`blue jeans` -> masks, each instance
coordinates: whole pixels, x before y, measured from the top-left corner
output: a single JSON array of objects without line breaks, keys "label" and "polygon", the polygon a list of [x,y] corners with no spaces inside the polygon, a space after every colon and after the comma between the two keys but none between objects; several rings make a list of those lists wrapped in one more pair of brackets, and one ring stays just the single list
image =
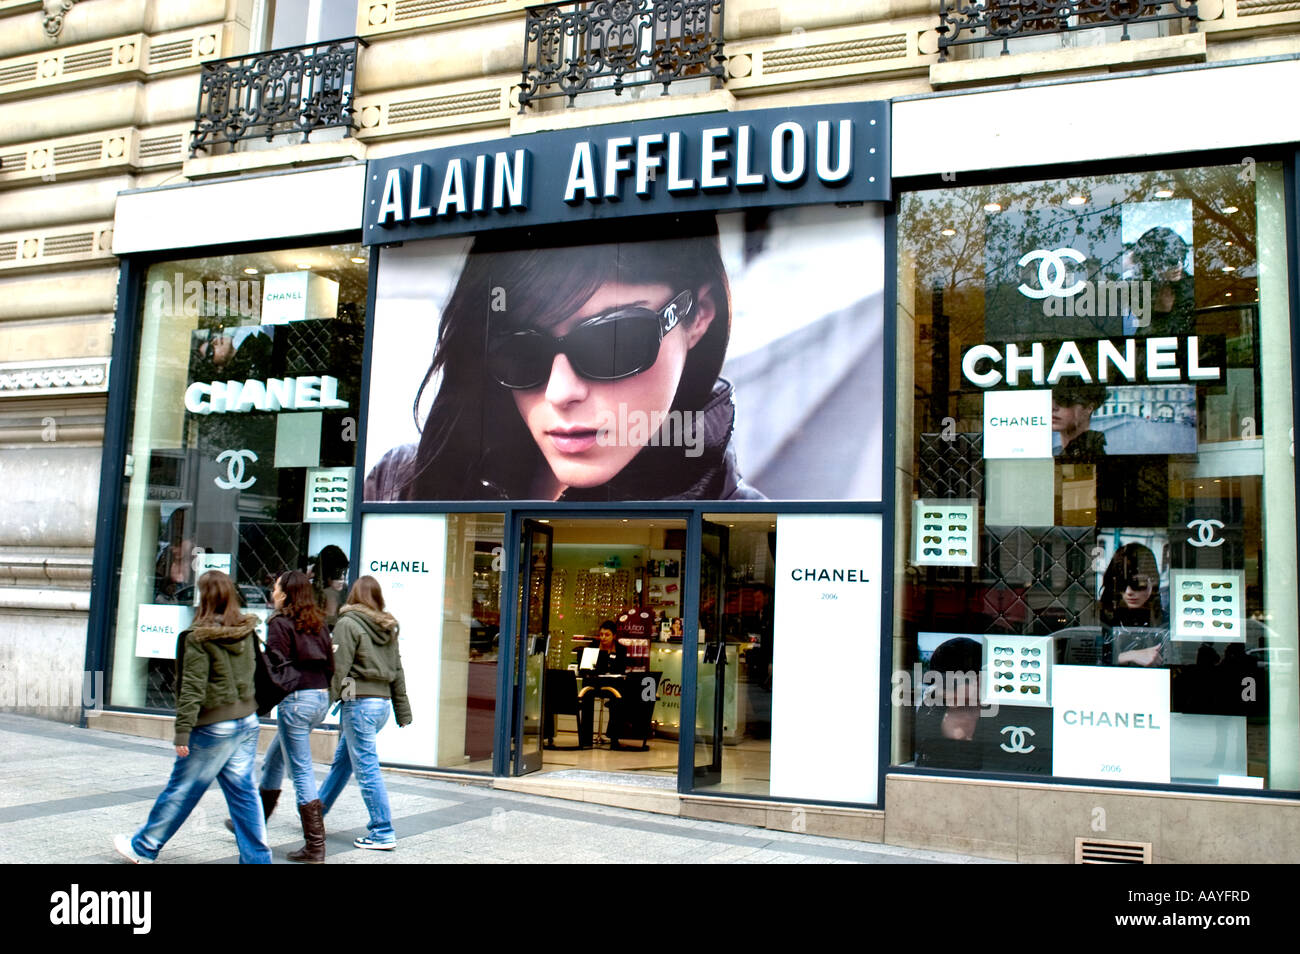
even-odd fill
[{"label": "blue jeans", "polygon": [[305,805],[317,799],[317,788],[313,770],[310,740],[312,730],[323,722],[329,707],[329,694],[327,689],[298,690],[288,696],[277,706],[278,730],[276,740],[269,748],[265,757],[260,785],[262,790],[280,790],[287,758],[298,805]]},{"label": "blue jeans", "polygon": [[319,791],[324,810],[328,812],[354,770],[369,814],[368,832],[371,840],[380,843],[395,843],[396,837],[391,821],[391,811],[378,760],[375,737],[387,722],[391,709],[391,700],[384,698],[363,698],[342,703],[340,722],[341,734],[330,771]]},{"label": "blue jeans", "polygon": [[260,800],[252,778],[260,725],[256,714],[244,718],[195,727],[190,736],[188,757],[176,759],[168,785],[158,797],[145,824],[131,839],[132,848],[141,856],[153,859],[184,822],[215,779],[222,789],[234,826],[241,863],[271,864]]}]

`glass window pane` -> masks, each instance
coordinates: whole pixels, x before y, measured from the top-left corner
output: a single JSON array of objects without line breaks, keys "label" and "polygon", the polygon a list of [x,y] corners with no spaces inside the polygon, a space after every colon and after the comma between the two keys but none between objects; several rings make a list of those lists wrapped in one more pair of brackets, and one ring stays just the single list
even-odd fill
[{"label": "glass window pane", "polygon": [[937,190],[902,196],[899,223],[899,480],[912,493],[899,506],[894,761],[915,766],[1137,781],[1294,789],[1300,786],[1297,755],[1295,562],[1291,344],[1281,166],[1260,162],[1249,177],[1236,165]]},{"label": "glass window pane", "polygon": [[281,572],[341,558],[349,548],[367,272],[365,250],[351,245],[190,259],[151,267],[145,285],[123,481],[124,533],[121,541],[110,698],[115,706],[167,709],[173,707],[175,639],[192,617],[197,575],[212,567],[232,574],[250,612],[268,617],[270,587]]}]

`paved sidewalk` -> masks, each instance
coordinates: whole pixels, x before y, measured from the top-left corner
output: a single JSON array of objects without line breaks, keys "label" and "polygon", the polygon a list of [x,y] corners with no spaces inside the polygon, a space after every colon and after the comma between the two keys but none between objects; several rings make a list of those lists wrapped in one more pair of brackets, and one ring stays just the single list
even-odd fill
[{"label": "paved sidewalk", "polygon": [[[386,864],[401,863],[982,863],[984,859],[699,821],[502,791],[385,772],[400,847],[390,853],[354,849],[351,840],[364,833],[367,815],[354,779],[326,818],[328,863]],[[110,843],[115,832],[132,833],[141,825],[170,772],[175,752],[169,743],[88,730],[28,717],[0,714],[0,863],[98,864],[120,862]],[[160,856],[159,863],[233,863],[238,860],[233,837],[224,828],[225,802],[215,784]],[[267,828],[275,863],[288,864],[284,855],[302,844],[301,830],[291,805],[274,813]]]}]

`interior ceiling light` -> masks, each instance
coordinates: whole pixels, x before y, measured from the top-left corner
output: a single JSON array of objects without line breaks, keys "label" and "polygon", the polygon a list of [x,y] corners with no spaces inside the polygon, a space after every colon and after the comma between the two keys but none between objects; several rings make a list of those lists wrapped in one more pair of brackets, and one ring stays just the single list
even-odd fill
[{"label": "interior ceiling light", "polygon": [[301,270],[307,270],[312,267],[310,263],[298,263],[296,267]]},{"label": "interior ceiling light", "polygon": [[350,258],[350,261],[355,264],[364,264],[366,261],[366,259],[362,257],[357,257],[355,256]]},{"label": "interior ceiling light", "polygon": [[253,275],[258,274],[259,269],[251,267],[247,267],[243,269],[244,274]]},{"label": "interior ceiling light", "polygon": [[1002,211],[1002,207],[999,203],[993,202],[989,202],[984,205],[983,208],[986,212],[993,213]]},{"label": "interior ceiling light", "polygon": [[946,228],[941,231],[941,235],[949,237],[956,235],[956,231],[950,228]]},{"label": "interior ceiling light", "polygon": [[1238,212],[1239,208],[1235,206],[1230,205],[1225,207],[1221,210],[1226,214],[1232,214]]},{"label": "interior ceiling light", "polygon": [[1087,197],[1082,195],[1074,195],[1067,198],[1067,203],[1071,205],[1077,206],[1085,204],[1087,201]]},{"label": "interior ceiling light", "polygon": [[1228,265],[1223,267],[1223,272],[1232,272],[1237,269],[1233,266]]},{"label": "interior ceiling light", "polygon": [[1174,194],[1174,190],[1165,185],[1156,190],[1154,194],[1158,198],[1171,198]]}]

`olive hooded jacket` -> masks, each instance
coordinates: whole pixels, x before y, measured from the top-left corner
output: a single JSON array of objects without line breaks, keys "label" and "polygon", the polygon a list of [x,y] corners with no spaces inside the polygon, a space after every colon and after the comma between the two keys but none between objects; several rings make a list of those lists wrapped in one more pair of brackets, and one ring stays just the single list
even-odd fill
[{"label": "olive hooded jacket", "polygon": [[196,626],[183,632],[178,640],[177,659],[179,678],[174,736],[174,745],[187,747],[193,727],[244,718],[256,711],[254,680],[256,667],[255,636],[259,618],[251,614],[243,616],[237,624],[229,626],[210,623]]},{"label": "olive hooded jacket", "polygon": [[343,607],[333,631],[335,669],[330,689],[331,699],[348,701],[367,697],[390,698],[398,726],[405,726],[412,721],[398,645],[399,624],[391,615],[360,604],[348,604]]}]

